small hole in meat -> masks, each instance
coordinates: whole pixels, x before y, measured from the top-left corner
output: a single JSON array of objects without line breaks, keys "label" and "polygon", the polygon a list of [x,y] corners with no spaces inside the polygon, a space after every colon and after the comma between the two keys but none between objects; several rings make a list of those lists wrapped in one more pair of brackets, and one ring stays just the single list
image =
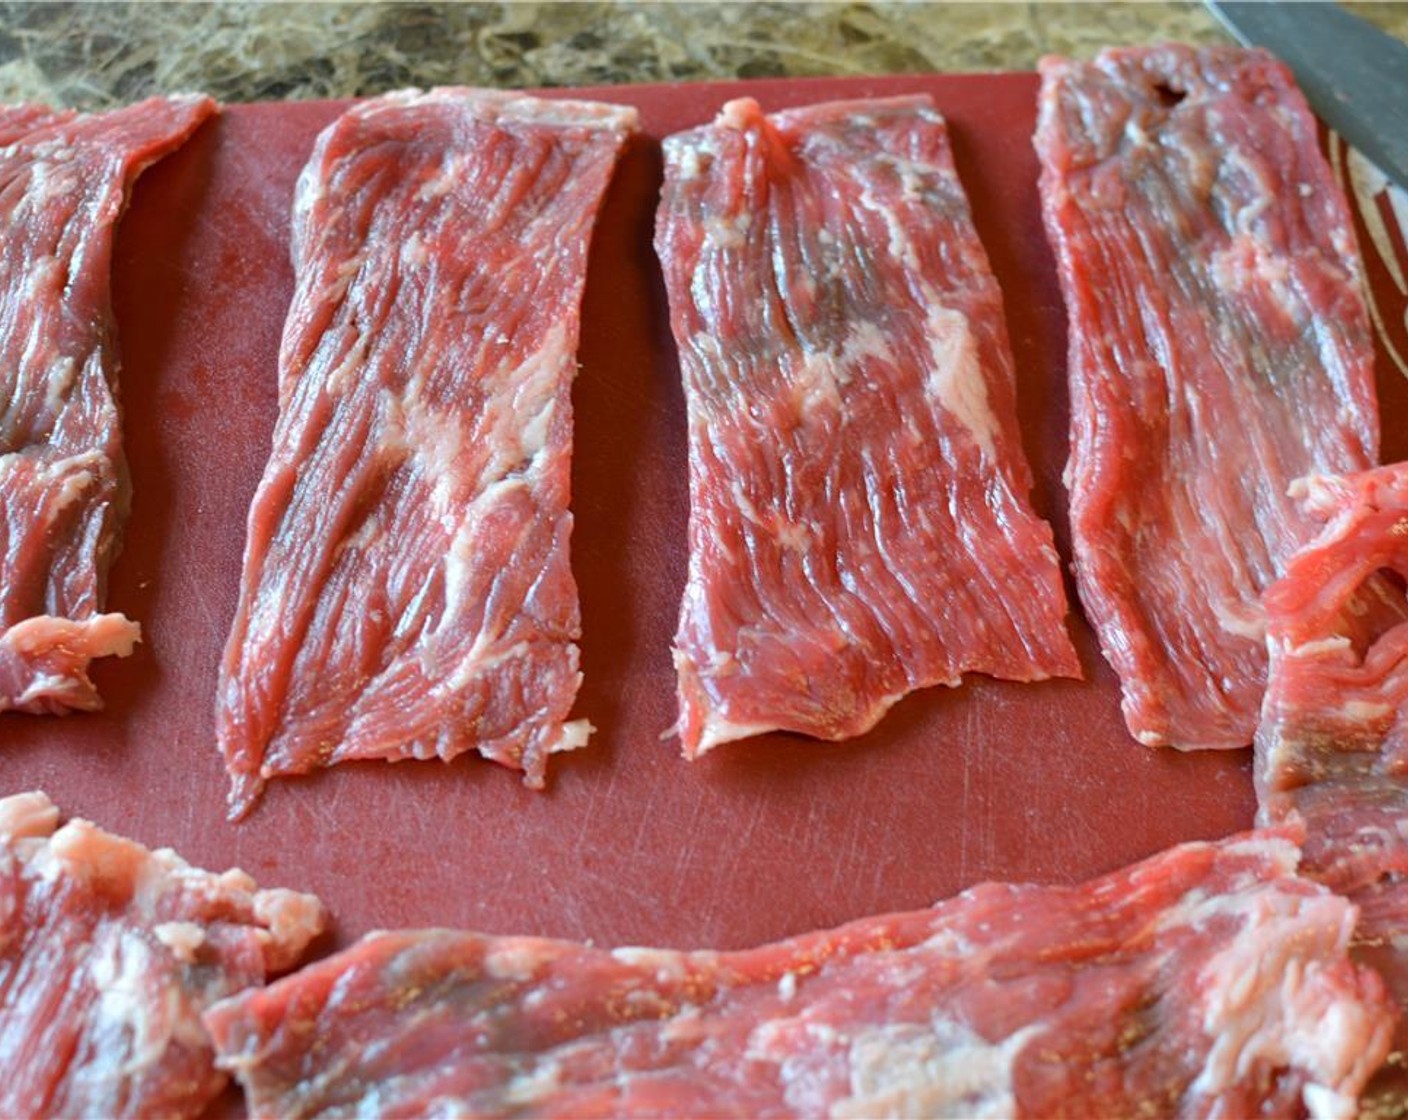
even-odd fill
[{"label": "small hole in meat", "polygon": [[1153,91],[1162,106],[1172,108],[1182,102],[1186,96],[1185,91],[1175,89],[1164,81],[1153,85]]}]

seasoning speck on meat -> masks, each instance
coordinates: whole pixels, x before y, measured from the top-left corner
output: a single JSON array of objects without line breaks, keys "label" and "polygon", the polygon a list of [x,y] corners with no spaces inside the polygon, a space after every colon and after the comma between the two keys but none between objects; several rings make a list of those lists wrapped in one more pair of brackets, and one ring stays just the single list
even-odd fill
[{"label": "seasoning speck on meat", "polygon": [[252,1113],[290,1118],[357,1115],[569,1116],[574,1117],[1182,1116],[1353,1115],[1359,1091],[1387,1051],[1394,1016],[1376,976],[1347,959],[1356,911],[1347,901],[1293,873],[1299,852],[1285,835],[1266,833],[1177,848],[1078,887],[982,885],[926,911],[872,918],[745,952],[604,949],[566,942],[439,931],[380,933],[285,980],[220,1003],[206,1017],[222,1062],[244,1085]]}]

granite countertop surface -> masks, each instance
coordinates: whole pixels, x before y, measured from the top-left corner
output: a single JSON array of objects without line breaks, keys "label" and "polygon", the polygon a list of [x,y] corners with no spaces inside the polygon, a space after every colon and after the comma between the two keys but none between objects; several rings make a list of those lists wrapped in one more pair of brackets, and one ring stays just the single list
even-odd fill
[{"label": "granite countertop surface", "polygon": [[[1231,41],[1204,8],[1197,4],[929,3],[185,3],[0,3],[0,98],[96,109],[158,93],[199,89],[225,101],[370,95],[405,86],[455,83],[516,87],[796,76],[1030,69],[1045,52],[1088,56],[1103,46],[1173,40],[1196,43]],[[1355,3],[1347,8],[1408,41],[1408,3]]]}]

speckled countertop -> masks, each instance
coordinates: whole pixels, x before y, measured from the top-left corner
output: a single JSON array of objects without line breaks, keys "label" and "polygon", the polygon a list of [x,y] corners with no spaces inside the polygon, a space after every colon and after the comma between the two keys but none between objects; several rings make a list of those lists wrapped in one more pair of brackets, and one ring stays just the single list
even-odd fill
[{"label": "speckled countertop", "polygon": [[[1103,45],[1170,39],[1203,43],[1227,38],[1202,6],[1190,4],[924,3],[400,3],[145,3],[0,3],[0,98],[96,108],[173,90],[202,89],[225,101],[365,95],[408,85],[459,83],[519,87],[774,76],[875,74],[941,70],[1029,69],[1044,52],[1088,55]],[[1408,3],[1349,4],[1359,14],[1408,41]]]}]

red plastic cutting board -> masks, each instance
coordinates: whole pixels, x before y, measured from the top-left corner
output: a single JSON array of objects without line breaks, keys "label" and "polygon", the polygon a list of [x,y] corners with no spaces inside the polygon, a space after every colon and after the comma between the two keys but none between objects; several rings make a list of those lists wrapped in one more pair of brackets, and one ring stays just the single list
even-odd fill
[{"label": "red plastic cutting board", "polygon": [[[114,277],[134,503],[124,551],[113,571],[110,605],[143,622],[147,638],[135,656],[96,668],[107,712],[64,719],[0,716],[0,792],[45,788],[64,810],[214,869],[240,864],[262,882],[317,892],[335,913],[339,945],[372,928],[430,924],[639,944],[740,947],[881,911],[921,907],[984,878],[1073,882],[1186,839],[1214,837],[1249,826],[1254,808],[1247,752],[1189,755],[1146,750],[1129,739],[1119,715],[1116,684],[1077,613],[1070,620],[1089,680],[1023,686],[974,677],[957,690],[933,689],[902,701],[869,736],[837,745],[780,735],[729,746],[691,765],[661,735],[675,718],[670,646],[685,567],[686,488],[683,404],[651,237],[663,134],[708,120],[726,98],[751,93],[771,109],[831,98],[929,91],[950,122],[960,172],[1005,295],[1019,371],[1022,429],[1038,482],[1034,497],[1069,555],[1060,472],[1065,456],[1064,317],[1040,222],[1032,150],[1036,78],[1029,74],[606,88],[585,93],[639,106],[646,133],[624,157],[602,214],[590,262],[576,398],[573,564],[582,590],[584,685],[576,711],[600,728],[588,750],[554,759],[547,793],[528,792],[516,774],[485,761],[350,765],[309,779],[273,782],[255,814],[238,826],[225,822],[226,778],[213,744],[212,700],[219,657],[235,604],[246,509],[262,469],[275,416],[277,346],[291,286],[286,237],[293,184],[318,131],[339,109],[330,103],[236,106],[141,180],[119,238]],[[1384,363],[1385,416],[1403,415],[1404,381]]]}]

